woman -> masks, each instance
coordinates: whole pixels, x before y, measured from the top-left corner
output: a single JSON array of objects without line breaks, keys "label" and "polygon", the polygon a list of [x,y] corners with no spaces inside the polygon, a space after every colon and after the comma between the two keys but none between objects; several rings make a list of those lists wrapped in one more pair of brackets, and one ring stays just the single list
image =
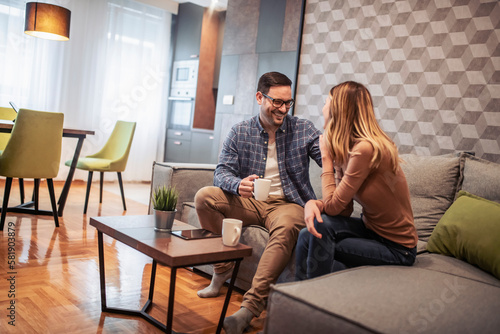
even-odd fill
[{"label": "woman", "polygon": [[[371,95],[363,85],[355,82],[346,82],[333,87],[330,91],[323,110],[325,133],[320,138],[320,147],[322,155],[322,186],[323,200],[311,200],[306,203],[304,212],[307,229],[303,229],[300,233],[296,251],[297,270],[296,279],[301,280],[316,277],[347,268],[365,265],[413,265],[416,254],[417,234],[414,224],[407,182],[400,165],[396,146],[378,125],[374,113]],[[351,218],[354,199],[363,207],[361,218]]]}]

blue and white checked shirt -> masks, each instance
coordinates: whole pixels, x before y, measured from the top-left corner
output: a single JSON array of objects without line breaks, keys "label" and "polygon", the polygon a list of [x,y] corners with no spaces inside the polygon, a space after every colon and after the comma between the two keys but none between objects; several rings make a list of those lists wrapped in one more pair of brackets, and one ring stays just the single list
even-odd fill
[{"label": "blue and white checked shirt", "polygon": [[[319,166],[321,166],[321,155],[318,138],[321,133],[311,121],[287,115],[276,133],[276,145],[278,164],[282,187],[286,200],[304,206],[308,200],[316,198],[309,179],[309,166],[310,158],[314,159]],[[225,140],[214,175],[214,185],[233,194],[238,194],[238,188],[242,179],[254,174],[264,177],[268,148],[268,133],[264,130],[259,121],[258,115],[248,120],[239,123],[233,126]]]}]

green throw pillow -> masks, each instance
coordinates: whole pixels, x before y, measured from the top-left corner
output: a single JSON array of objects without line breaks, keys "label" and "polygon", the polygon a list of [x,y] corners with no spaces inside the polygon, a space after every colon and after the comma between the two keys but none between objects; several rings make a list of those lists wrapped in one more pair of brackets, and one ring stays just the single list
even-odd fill
[{"label": "green throw pillow", "polygon": [[436,226],[429,239],[427,246],[427,250],[431,252],[452,256],[458,259],[463,260],[493,274],[495,276],[500,279],[500,204],[487,200],[464,191],[460,191],[456,200],[449,208],[442,217]]}]

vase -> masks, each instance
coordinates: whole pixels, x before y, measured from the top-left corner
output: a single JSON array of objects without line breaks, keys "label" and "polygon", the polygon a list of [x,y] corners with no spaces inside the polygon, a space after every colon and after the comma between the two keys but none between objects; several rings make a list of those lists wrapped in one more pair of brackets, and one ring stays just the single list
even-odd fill
[{"label": "vase", "polygon": [[155,224],[155,229],[156,231],[165,232],[170,232],[172,228],[174,220],[177,210],[171,211],[166,211],[154,210]]}]

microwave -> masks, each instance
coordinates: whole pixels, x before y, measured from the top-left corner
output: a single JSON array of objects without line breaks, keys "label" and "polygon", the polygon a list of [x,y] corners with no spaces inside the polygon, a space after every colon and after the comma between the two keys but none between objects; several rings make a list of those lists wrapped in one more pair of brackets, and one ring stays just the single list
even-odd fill
[{"label": "microwave", "polygon": [[173,97],[194,97],[196,93],[196,89],[198,76],[198,72],[199,60],[188,60],[176,61],[173,63],[172,76],[172,80],[170,96]]}]

